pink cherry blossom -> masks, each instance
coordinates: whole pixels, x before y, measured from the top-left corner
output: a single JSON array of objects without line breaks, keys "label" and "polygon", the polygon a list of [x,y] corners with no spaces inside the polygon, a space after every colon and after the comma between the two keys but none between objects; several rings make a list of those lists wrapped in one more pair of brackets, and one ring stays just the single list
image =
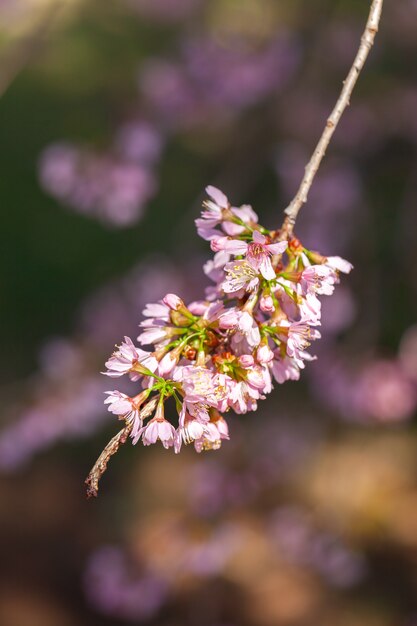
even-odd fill
[{"label": "pink cherry blossom", "polygon": [[209,186],[205,189],[210,199],[204,201],[203,206],[204,210],[202,211],[201,218],[196,219],[195,222],[198,234],[205,240],[210,240],[219,236],[219,231],[215,228],[223,222],[223,211],[229,208],[230,205],[226,195],[214,186]]},{"label": "pink cherry blossom", "polygon": [[288,336],[286,349],[288,356],[293,357],[296,361],[298,363],[304,359],[305,351],[310,345],[313,340],[320,338],[320,334],[318,330],[315,329],[303,322],[296,322],[289,325],[288,330]]},{"label": "pink cherry blossom", "polygon": [[[213,240],[218,239],[222,231],[228,235],[234,237],[248,230],[246,225],[257,223],[258,217],[250,205],[244,205],[239,208],[231,206],[225,194],[215,187],[209,185],[206,189],[209,199],[204,201],[201,217],[195,220],[198,234],[205,240]],[[217,230],[218,226],[223,230]]]},{"label": "pink cherry blossom", "polygon": [[133,422],[133,426],[130,435],[134,440],[143,424],[140,415],[140,411],[141,403],[140,399],[134,399],[121,392],[116,390],[117,391],[110,391],[104,392],[109,396],[105,399],[104,404],[108,404],[108,410],[123,419],[128,423]]},{"label": "pink cherry blossom", "polygon": [[180,309],[185,307],[184,303],[181,298],[180,298],[175,294],[170,293],[165,296],[162,301],[165,305],[169,307],[169,309],[176,311]]},{"label": "pink cherry blossom", "polygon": [[[160,344],[168,339],[169,335],[168,335],[166,327],[151,326],[144,331],[138,335],[137,340],[143,345]],[[146,323],[141,323],[144,325]]]},{"label": "pink cherry blossom", "polygon": [[353,265],[349,262],[342,258],[338,256],[330,256],[332,257],[327,257],[326,261],[326,265],[327,265],[332,269],[337,270],[348,275],[353,268]]},{"label": "pink cherry blossom", "polygon": [[135,346],[130,338],[125,336],[124,341],[105,364],[108,369],[104,374],[111,377],[118,377],[123,375],[129,373],[131,379],[135,381],[139,379],[143,374],[143,369],[141,372],[141,366],[155,373],[158,366],[158,362],[153,355]]},{"label": "pink cherry blossom", "polygon": [[162,302],[147,304],[142,313],[145,317],[152,318],[156,318],[164,322],[169,322],[169,315],[170,311],[167,305],[161,301]]},{"label": "pink cherry blossom", "polygon": [[[176,334],[176,331],[173,327],[170,318],[171,309],[162,300],[161,302],[147,305],[143,312],[144,316],[147,318],[140,323],[140,327],[144,329],[144,331],[140,333],[137,339],[142,345],[150,345],[152,344],[163,345],[168,342],[170,337]],[[173,302],[170,296],[169,300]],[[173,294],[168,295],[173,297]]]},{"label": "pink cherry blossom", "polygon": [[244,241],[225,236],[220,236],[211,240],[211,249],[215,252],[223,251],[233,255],[242,255],[246,254],[248,248],[248,244]]},{"label": "pink cherry blossom", "polygon": [[249,263],[255,270],[259,271],[265,279],[270,280],[274,279],[276,275],[271,263],[271,256],[274,254],[281,254],[286,250],[288,243],[285,241],[273,244],[268,244],[268,239],[258,231],[254,231],[253,236],[253,243],[248,244],[246,257]]},{"label": "pink cherry blossom", "polygon": [[315,294],[309,291],[304,297],[302,296],[299,297],[298,305],[298,309],[300,317],[302,321],[313,326],[320,325],[321,323],[321,302]]},{"label": "pink cherry blossom", "polygon": [[185,401],[192,404],[199,403],[217,408],[221,411],[227,396],[228,390],[226,386],[225,378],[204,367],[198,367],[194,366],[186,366],[179,369],[176,375],[181,380],[183,389],[185,393]]},{"label": "pink cherry blossom", "polygon": [[[153,444],[159,439],[166,449],[174,445],[175,435],[176,432],[174,427],[165,419],[157,419],[153,418],[141,431],[137,439],[142,437],[142,441],[145,446]],[[136,441],[132,442],[136,444]]]},{"label": "pink cherry blossom", "polygon": [[257,361],[260,363],[264,364],[269,362],[273,360],[274,356],[273,352],[267,343],[263,343],[257,348],[256,357]]},{"label": "pink cherry blossom", "polygon": [[160,361],[158,365],[158,372],[159,376],[164,377],[168,377],[172,372],[174,368],[177,364],[179,360],[179,356],[178,352],[171,351],[164,355],[164,356]]},{"label": "pink cherry blossom", "polygon": [[186,409],[186,404],[184,403],[180,414],[179,415],[179,427],[176,433],[174,447],[176,453],[179,453],[182,443],[189,444],[199,439],[203,436],[208,418],[208,413],[207,416],[207,420],[201,421],[196,417],[192,416]]},{"label": "pink cherry blossom", "polygon": [[332,267],[322,264],[324,265],[312,265],[305,268],[302,273],[300,283],[304,294],[313,293],[324,295],[331,295],[334,291],[335,286],[339,281],[337,274]]},{"label": "pink cherry blossom", "polygon": [[300,369],[304,368],[304,364],[302,360],[297,362],[293,358],[286,356],[282,357],[279,353],[275,353],[275,357],[271,364],[271,370],[274,378],[280,385],[289,380],[299,380],[300,376]]},{"label": "pink cherry blossom", "polygon": [[135,444],[142,436],[142,441],[145,446],[153,444],[159,439],[166,449],[173,446],[174,444],[176,432],[174,427],[164,418],[164,407],[163,403],[159,403],[154,418],[149,421],[147,425],[139,430],[133,443]]},{"label": "pink cherry blossom", "polygon": [[249,411],[253,411],[257,409],[257,401],[261,396],[260,391],[246,381],[233,381],[231,384],[228,399],[228,404],[237,414],[243,414]]},{"label": "pink cherry blossom", "polygon": [[246,311],[240,311],[235,308],[230,308],[219,317],[219,327],[223,329],[236,329],[237,333],[233,336],[235,344],[239,343],[243,340],[246,340],[248,346],[254,348],[260,343],[260,333],[258,325],[251,314]]},{"label": "pink cherry blossom", "polygon": [[239,290],[254,291],[259,284],[258,272],[245,260],[236,260],[226,264],[224,267],[226,273],[226,277],[220,285],[225,293],[233,293],[241,291]]},{"label": "pink cherry blossom", "polygon": [[228,427],[226,421],[220,415],[216,421],[211,421],[205,426],[203,434],[200,438],[195,440],[194,445],[198,453],[204,450],[218,450],[221,446],[221,441],[225,439],[229,439]]},{"label": "pink cherry blossom", "polygon": [[255,360],[253,356],[248,354],[247,354],[240,356],[238,359],[239,363],[242,367],[246,369],[253,366],[255,364]]},{"label": "pink cherry blossom", "polygon": [[263,295],[260,299],[259,305],[261,310],[266,313],[270,313],[274,311],[275,307],[273,299],[270,295]]}]

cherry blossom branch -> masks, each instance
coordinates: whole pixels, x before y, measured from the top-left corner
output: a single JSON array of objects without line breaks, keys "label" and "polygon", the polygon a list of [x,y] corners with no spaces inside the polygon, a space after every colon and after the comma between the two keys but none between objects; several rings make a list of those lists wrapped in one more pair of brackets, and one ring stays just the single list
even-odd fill
[{"label": "cherry blossom branch", "polygon": [[378,30],[383,4],[383,0],[373,0],[365,29],[361,39],[361,43],[353,64],[343,84],[342,90],[335,106],[328,119],[324,130],[310,160],[305,169],[305,173],[297,193],[285,211],[286,216],[282,228],[282,233],[286,239],[292,235],[297,216],[303,204],[307,202],[308,194],[312,184],[333,134],[346,108],[349,104],[351,95],[361,71],[368,56]]},{"label": "cherry blossom branch", "polygon": [[[140,441],[146,446],[160,442],[164,448],[179,453],[183,445],[193,444],[197,452],[219,449],[230,433],[223,414],[232,411],[239,414],[257,410],[258,404],[274,388],[273,379],[280,385],[289,380],[298,380],[307,362],[315,358],[307,351],[312,341],[320,338],[321,296],[331,296],[340,280],[340,273],[349,273],[353,265],[338,256],[323,256],[306,248],[291,234],[298,211],[304,201],[333,132],[344,110],[377,30],[383,0],[374,0],[359,52],[334,110],[307,169],[305,180],[288,211],[282,230],[272,231],[259,224],[257,215],[250,205],[234,207],[222,191],[212,186],[206,188],[207,195],[200,218],[195,220],[198,234],[209,243],[214,255],[204,266],[204,272],[214,284],[206,288],[205,299],[186,304],[177,294],[169,293],[158,302],[146,304],[137,340],[140,345],[149,346],[151,351],[137,347],[128,335],[107,361],[105,374],[113,379],[125,375],[142,386],[142,391],[131,397],[116,389],[105,392],[107,409],[116,416],[125,420],[125,426],[106,446],[86,480],[89,495],[97,495],[99,481],[111,457],[130,436],[134,446]],[[178,420],[173,423],[165,417],[165,401],[174,401]]]},{"label": "cherry blossom branch", "polygon": [[87,497],[96,496],[98,495],[99,481],[104,472],[106,471],[108,462],[113,455],[117,452],[120,446],[126,442],[134,424],[132,423],[126,426],[115,435],[104,448],[90,472],[85,482],[87,486]]},{"label": "cherry blossom branch", "polygon": [[[99,483],[101,477],[107,469],[107,465],[110,459],[118,450],[120,446],[126,442],[133,427],[134,422],[132,420],[114,436],[105,447],[98,458],[85,481],[87,488],[87,497],[96,496],[98,495]],[[140,413],[140,416],[142,420],[147,418],[155,408],[158,399],[156,396],[146,404]]]}]

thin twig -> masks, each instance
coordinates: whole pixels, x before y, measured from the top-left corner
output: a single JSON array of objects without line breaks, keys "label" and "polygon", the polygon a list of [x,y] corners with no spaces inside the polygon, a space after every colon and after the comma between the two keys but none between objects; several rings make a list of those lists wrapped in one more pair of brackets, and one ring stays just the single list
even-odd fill
[{"label": "thin twig", "polygon": [[297,193],[285,211],[286,216],[282,228],[282,235],[286,238],[292,235],[297,216],[302,206],[307,200],[309,191],[333,134],[341,118],[344,111],[349,104],[352,92],[372,46],[378,29],[384,0],[373,0],[365,30],[361,39],[361,43],[353,64],[343,85],[342,91],[332,112],[327,120],[325,128],[310,160],[305,169],[305,173]]},{"label": "thin twig", "polygon": [[[125,443],[133,427],[133,421],[126,423],[124,428],[119,431],[109,442],[104,448],[90,472],[85,482],[87,486],[87,497],[96,496],[98,495],[99,483],[101,477],[107,469],[107,465],[110,459],[118,450],[120,446]],[[140,413],[140,419],[144,420],[152,413],[157,403],[158,397],[154,397],[144,406]]]}]

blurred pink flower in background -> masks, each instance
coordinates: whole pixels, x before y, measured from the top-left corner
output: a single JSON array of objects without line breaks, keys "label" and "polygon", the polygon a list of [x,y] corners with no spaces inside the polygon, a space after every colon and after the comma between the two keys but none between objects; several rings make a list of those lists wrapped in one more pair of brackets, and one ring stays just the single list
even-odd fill
[{"label": "blurred pink flower in background", "polygon": [[298,66],[298,51],[296,42],[290,35],[284,33],[265,45],[263,49],[254,50],[243,43],[231,47],[216,42],[208,37],[188,40],[183,44],[179,61],[175,62],[156,58],[147,60],[140,68],[139,77],[139,86],[141,94],[151,105],[154,112],[168,128],[179,130],[218,121],[226,121],[241,110],[254,105],[259,101],[284,86]]},{"label": "blurred pink flower in background", "polygon": [[118,228],[127,226],[135,222],[142,216],[146,205],[156,192],[157,186],[156,179],[146,163],[144,165],[131,161],[123,161],[107,155],[101,155],[81,149],[73,145],[61,143],[49,146],[41,155],[39,167],[41,182],[45,190],[80,213],[94,217],[104,224]]}]

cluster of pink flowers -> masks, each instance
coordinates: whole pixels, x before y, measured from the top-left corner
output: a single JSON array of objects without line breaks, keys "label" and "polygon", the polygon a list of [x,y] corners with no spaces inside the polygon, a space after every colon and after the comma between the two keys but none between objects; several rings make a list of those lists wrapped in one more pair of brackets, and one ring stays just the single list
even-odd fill
[{"label": "cluster of pink flowers", "polygon": [[[115,378],[126,374],[141,386],[138,394],[131,398],[117,390],[108,391],[105,402],[109,410],[130,426],[130,435],[135,445],[140,440],[145,446],[161,441],[165,448],[173,447],[177,453],[183,444],[193,443],[197,451],[219,448],[223,439],[229,439],[228,426],[224,417],[231,409],[239,414],[257,410],[257,404],[273,389],[273,380],[280,384],[288,380],[298,380],[301,371],[314,357],[307,351],[312,341],[320,337],[319,331],[321,308],[319,296],[332,294],[339,279],[339,272],[348,273],[353,266],[339,257],[324,257],[303,247],[299,240],[279,230],[271,231],[260,225],[256,214],[250,206],[233,207],[221,191],[209,186],[201,217],[195,221],[199,235],[210,242],[214,257],[204,265],[204,272],[215,283],[206,289],[206,299],[185,304],[176,294],[167,294],[160,302],[146,305],[138,341],[140,345],[152,348],[147,350],[138,347],[127,336],[106,363],[106,375]],[[165,417],[165,404],[170,399],[178,414],[178,424],[174,425]],[[143,420],[144,409],[151,400],[155,405],[155,412]]]}]

